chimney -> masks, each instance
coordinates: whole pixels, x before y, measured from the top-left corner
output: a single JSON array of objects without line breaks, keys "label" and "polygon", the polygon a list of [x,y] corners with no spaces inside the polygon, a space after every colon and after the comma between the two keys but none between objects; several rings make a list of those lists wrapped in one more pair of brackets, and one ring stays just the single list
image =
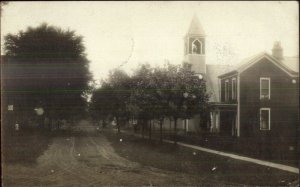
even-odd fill
[{"label": "chimney", "polygon": [[278,41],[276,41],[273,46],[272,52],[272,56],[278,60],[280,60],[280,62],[283,58],[283,50],[281,46],[281,43]]}]

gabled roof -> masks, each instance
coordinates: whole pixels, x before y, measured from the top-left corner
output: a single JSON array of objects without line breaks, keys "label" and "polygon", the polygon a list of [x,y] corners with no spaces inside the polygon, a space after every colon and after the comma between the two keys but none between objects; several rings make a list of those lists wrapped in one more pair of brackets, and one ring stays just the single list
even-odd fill
[{"label": "gabled roof", "polygon": [[188,29],[187,35],[196,35],[205,36],[205,33],[203,28],[197,16],[195,15],[194,15],[192,20],[190,24],[189,31]]},{"label": "gabled roof", "polygon": [[228,70],[233,67],[229,65],[221,65],[211,64],[207,64],[206,67],[206,81],[207,91],[210,95],[209,102],[219,102],[219,98],[220,90],[219,84],[218,75],[222,74],[228,71]]},{"label": "gabled roof", "polygon": [[266,52],[262,52],[247,58],[243,60],[239,63],[234,66],[229,70],[225,73],[218,76],[221,77],[219,78],[224,77],[230,74],[237,73],[241,73],[250,67],[258,62],[263,58],[267,58],[267,59],[285,72],[289,75],[293,77],[295,77],[299,76],[299,57],[284,57],[283,60],[280,61],[275,58],[267,53]]},{"label": "gabled roof", "polygon": [[295,72],[298,72],[299,74],[299,57],[284,57],[282,61],[282,63],[288,67],[290,69]]}]

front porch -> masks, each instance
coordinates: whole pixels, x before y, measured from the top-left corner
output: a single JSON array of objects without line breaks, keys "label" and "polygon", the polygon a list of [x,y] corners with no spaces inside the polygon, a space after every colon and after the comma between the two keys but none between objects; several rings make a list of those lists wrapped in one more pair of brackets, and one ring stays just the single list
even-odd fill
[{"label": "front porch", "polygon": [[220,135],[227,136],[231,136],[235,137],[239,136],[238,121],[237,108],[237,104],[221,103],[211,103],[211,107],[210,116],[211,122],[210,131],[213,133],[219,133]]}]

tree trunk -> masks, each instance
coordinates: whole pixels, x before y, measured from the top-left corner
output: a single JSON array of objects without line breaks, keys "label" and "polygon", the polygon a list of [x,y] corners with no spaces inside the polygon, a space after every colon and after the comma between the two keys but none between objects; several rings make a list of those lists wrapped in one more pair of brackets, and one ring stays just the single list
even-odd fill
[{"label": "tree trunk", "polygon": [[162,143],[163,136],[162,125],[163,124],[163,120],[160,120],[160,142]]},{"label": "tree trunk", "polygon": [[134,124],[133,126],[134,134],[137,133],[137,124]]},{"label": "tree trunk", "polygon": [[175,118],[174,121],[174,144],[177,144],[177,118]]},{"label": "tree trunk", "polygon": [[52,122],[52,118],[49,118],[48,129],[49,130],[51,131]]},{"label": "tree trunk", "polygon": [[58,131],[60,127],[60,121],[58,119],[56,123],[57,129]]},{"label": "tree trunk", "polygon": [[[106,127],[105,120],[106,119],[102,119],[102,128],[105,128]],[[100,128],[100,125],[99,126]]]},{"label": "tree trunk", "polygon": [[169,126],[168,135],[169,139],[171,136],[172,126],[172,122],[170,118],[169,120]]},{"label": "tree trunk", "polygon": [[40,128],[42,129],[45,129],[45,125],[46,117],[43,117],[45,118],[41,118],[43,119],[40,124]]},{"label": "tree trunk", "polygon": [[142,137],[144,140],[144,133],[145,121],[143,119],[142,126]]},{"label": "tree trunk", "polygon": [[149,139],[150,141],[152,137],[150,136],[153,134],[151,134],[152,120],[150,120],[148,121],[149,125]]},{"label": "tree trunk", "polygon": [[118,133],[120,133],[120,129],[119,118],[117,116],[116,120],[118,131]]},{"label": "tree trunk", "polygon": [[184,123],[184,129],[186,135],[187,133],[187,120],[185,118]]}]

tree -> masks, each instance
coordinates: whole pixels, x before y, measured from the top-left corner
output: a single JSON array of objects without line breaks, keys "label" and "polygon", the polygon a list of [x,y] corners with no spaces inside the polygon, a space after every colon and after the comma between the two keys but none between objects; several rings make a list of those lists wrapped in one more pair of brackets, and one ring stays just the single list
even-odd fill
[{"label": "tree", "polygon": [[14,102],[22,111],[30,111],[37,107],[43,107],[45,112],[44,116],[53,119],[68,119],[72,120],[75,116],[86,113],[87,103],[85,97],[90,89],[89,82],[91,79],[91,75],[88,69],[89,62],[86,57],[85,50],[81,36],[77,36],[74,31],[69,30],[65,31],[57,27],[43,24],[35,28],[30,27],[25,31],[21,31],[17,34],[9,34],[5,36],[4,50],[7,60],[6,65],[11,67],[11,74],[15,76],[14,79],[9,79],[9,88],[8,92],[17,96]]},{"label": "tree", "polygon": [[109,109],[111,101],[110,100],[111,93],[106,82],[103,81],[101,87],[93,91],[90,103],[89,110],[92,118],[97,121],[102,120],[102,124],[104,128],[105,127],[106,121],[110,116],[111,112],[110,113],[111,110]]},{"label": "tree", "polygon": [[143,136],[144,136],[144,130],[148,123],[149,129],[149,139],[151,139],[151,132],[152,122],[151,120],[155,118],[155,111],[154,111],[156,104],[157,104],[156,99],[154,96],[156,91],[156,86],[154,82],[153,75],[153,73],[154,69],[148,64],[144,64],[139,67],[135,72],[135,73],[132,77],[132,89],[131,106],[136,106],[130,108],[135,109],[134,112],[141,123]]},{"label": "tree", "polygon": [[142,133],[144,138],[144,128],[148,125],[149,139],[151,139],[152,133],[152,120],[158,120],[160,125],[160,138],[162,142],[162,127],[164,118],[172,118],[175,122],[174,130],[175,132],[175,142],[176,144],[177,119],[189,119],[197,115],[205,116],[207,109],[208,96],[206,93],[205,81],[199,78],[195,73],[191,71],[189,66],[185,65],[184,66],[167,64],[162,68],[157,67],[153,68],[148,64],[143,64],[134,73],[130,78],[124,71],[119,70],[115,70],[111,72],[107,81],[104,83],[100,89],[93,93],[91,107],[97,112],[101,113],[101,110],[105,110],[105,116],[110,115],[116,117],[118,129],[120,133],[120,119],[127,121],[131,117],[138,119],[139,123],[142,127]]},{"label": "tree", "polygon": [[129,76],[123,71],[119,69],[113,69],[109,74],[108,79],[102,82],[101,87],[92,92],[90,107],[90,111],[93,118],[97,120],[102,119],[104,123],[105,119],[113,117],[116,121],[118,132],[119,134],[120,132],[121,125],[125,122],[129,120],[130,115],[129,111],[131,92],[130,88],[131,80]]},{"label": "tree", "polygon": [[163,135],[162,129],[164,118],[168,117],[169,111],[168,105],[169,103],[169,88],[168,90],[169,83],[168,76],[167,78],[168,73],[167,68],[158,68],[158,67],[154,69],[152,77],[152,84],[154,84],[155,91],[153,92],[153,96],[154,98],[152,103],[153,103],[153,117],[159,121],[160,131],[160,140],[162,143]]},{"label": "tree", "polygon": [[120,132],[121,123],[123,123],[129,119],[129,111],[126,109],[129,103],[131,91],[130,93],[130,77],[123,71],[118,69],[114,69],[116,70],[111,71],[109,77],[107,81],[107,86],[105,87],[106,91],[110,94],[108,98],[109,102],[109,106],[108,108],[109,112],[112,116],[116,118],[116,122],[119,134]]},{"label": "tree", "polygon": [[[184,66],[176,65],[166,64],[164,68],[152,68],[146,64],[137,69],[134,76],[132,77],[135,86],[132,89],[132,102],[134,106],[136,106],[138,114],[138,118],[143,120],[149,123],[149,137],[151,140],[151,121],[155,119],[159,121],[160,127],[160,138],[162,142],[162,128],[164,117],[172,118],[175,122],[174,128],[175,134],[175,142],[176,144],[177,119],[189,119],[197,115],[201,115],[202,119],[206,116],[208,97],[206,90],[205,81],[199,78],[195,73],[191,71],[189,65],[182,65]],[[143,129],[147,125],[143,124]]]},{"label": "tree", "polygon": [[189,119],[198,114],[204,118],[207,110],[208,96],[206,92],[206,88],[205,81],[199,78],[195,73],[190,70],[190,66],[186,64],[182,66],[177,66],[168,64],[166,73],[167,73],[166,83],[167,93],[166,97],[168,101],[168,116],[173,118],[174,122],[175,140],[175,145],[177,142],[177,120],[181,118],[182,119]]}]

